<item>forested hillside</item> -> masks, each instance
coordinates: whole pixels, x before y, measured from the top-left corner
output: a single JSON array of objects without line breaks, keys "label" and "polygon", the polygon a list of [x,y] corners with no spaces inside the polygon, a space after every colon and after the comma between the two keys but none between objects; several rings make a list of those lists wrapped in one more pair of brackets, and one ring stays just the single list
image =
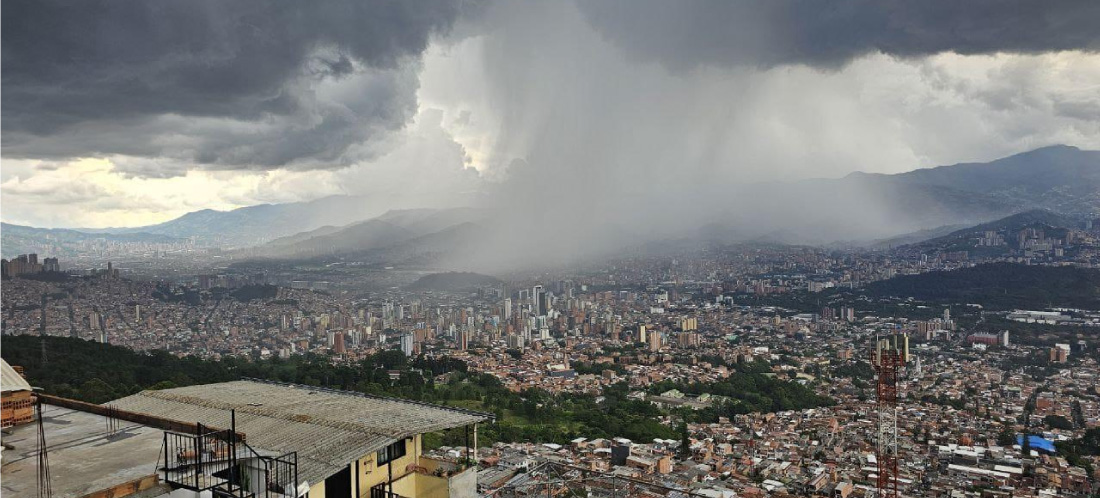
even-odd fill
[{"label": "forested hillside", "polygon": [[990,309],[1043,309],[1053,307],[1070,307],[1088,309],[1100,309],[1100,270],[1065,266],[1059,267],[1001,263],[994,263],[951,271],[938,271],[898,277],[868,285],[865,290],[869,295],[908,297],[939,303],[976,303]]},{"label": "forested hillside", "polygon": [[[161,389],[194,384],[228,381],[248,377],[321,386],[463,407],[495,413],[499,422],[484,428],[485,441],[533,441],[565,443],[576,437],[625,437],[640,441],[677,437],[677,432],[657,420],[668,413],[647,402],[627,398],[629,390],[625,383],[606,388],[602,397],[574,394],[554,394],[533,388],[518,393],[507,389],[493,375],[468,372],[466,364],[455,359],[406,358],[400,351],[383,351],[354,364],[333,365],[329,358],[318,355],[302,355],[284,359],[253,360],[238,358],[211,360],[189,357],[182,359],[162,351],[139,353],[125,348],[76,339],[57,337],[46,337],[46,364],[42,360],[42,339],[34,336],[12,336],[3,338],[2,355],[10,364],[24,366],[29,383],[48,393],[101,404],[146,389]],[[757,362],[743,367],[722,383],[685,386],[687,392],[727,395],[731,400],[707,410],[682,415],[694,420],[715,420],[720,416],[757,411],[800,409],[832,404],[832,400],[817,395],[808,387],[763,375],[768,364]],[[460,443],[458,434],[448,434],[437,442]]]}]

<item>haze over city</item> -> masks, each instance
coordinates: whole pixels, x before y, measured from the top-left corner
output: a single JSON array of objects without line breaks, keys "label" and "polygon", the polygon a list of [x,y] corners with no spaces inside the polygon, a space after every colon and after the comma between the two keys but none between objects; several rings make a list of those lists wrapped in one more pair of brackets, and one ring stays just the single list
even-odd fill
[{"label": "haze over city", "polygon": [[5,0],[0,27],[0,489],[4,496],[48,498],[754,498],[804,496],[824,498],[1100,498],[1100,2],[1019,0],[423,0],[193,0],[188,2]]}]

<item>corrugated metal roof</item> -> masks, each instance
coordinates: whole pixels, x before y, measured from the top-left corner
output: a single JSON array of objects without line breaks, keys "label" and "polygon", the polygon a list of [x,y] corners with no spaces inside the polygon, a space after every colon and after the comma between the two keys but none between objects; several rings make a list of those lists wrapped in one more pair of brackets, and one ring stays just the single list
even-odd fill
[{"label": "corrugated metal roof", "polygon": [[29,391],[33,389],[26,380],[20,375],[4,360],[0,359],[0,392],[21,391]]},{"label": "corrugated metal roof", "polygon": [[320,481],[345,467],[351,462],[398,440],[418,434],[467,425],[488,420],[492,415],[394,399],[369,397],[355,393],[322,389],[306,386],[244,380],[155,391],[146,391],[108,403],[119,409],[229,429],[231,408],[237,412],[237,430],[246,434],[248,444],[255,448],[280,453],[298,451],[300,477],[312,484]]}]

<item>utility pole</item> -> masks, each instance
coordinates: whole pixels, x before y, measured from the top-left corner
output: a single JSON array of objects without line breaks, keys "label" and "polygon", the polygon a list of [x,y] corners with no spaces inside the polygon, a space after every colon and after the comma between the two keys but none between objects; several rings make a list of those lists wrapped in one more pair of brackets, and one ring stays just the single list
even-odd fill
[{"label": "utility pole", "polygon": [[47,356],[46,352],[47,348],[46,343],[46,311],[48,300],[47,294],[44,291],[41,295],[40,308],[40,326],[39,328],[41,344],[41,364],[44,366],[47,362]]}]

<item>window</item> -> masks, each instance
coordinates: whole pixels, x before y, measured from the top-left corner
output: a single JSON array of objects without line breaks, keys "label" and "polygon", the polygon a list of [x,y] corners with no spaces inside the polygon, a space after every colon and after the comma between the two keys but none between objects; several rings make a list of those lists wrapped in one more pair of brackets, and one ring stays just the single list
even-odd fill
[{"label": "window", "polygon": [[376,458],[376,464],[381,465],[400,458],[406,455],[406,445],[408,440],[406,439],[391,444],[377,451]]}]

